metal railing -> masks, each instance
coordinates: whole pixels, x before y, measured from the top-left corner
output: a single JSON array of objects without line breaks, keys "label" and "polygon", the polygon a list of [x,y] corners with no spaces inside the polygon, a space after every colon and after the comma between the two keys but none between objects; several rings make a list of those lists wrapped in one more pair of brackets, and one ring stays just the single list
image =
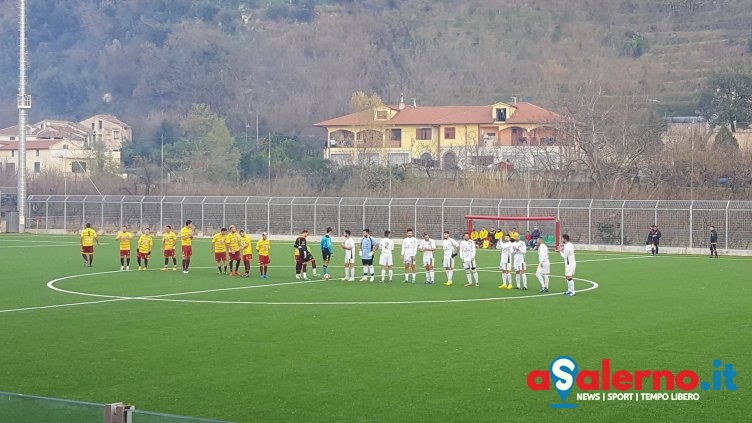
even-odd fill
[{"label": "metal railing", "polygon": [[[294,235],[305,229],[319,235],[330,225],[339,236],[346,228],[356,232],[367,227],[376,235],[387,229],[399,234],[408,227],[414,228],[416,233],[429,232],[435,237],[445,230],[459,235],[465,228],[464,216],[468,214],[498,216],[556,216],[561,222],[562,232],[569,233],[574,243],[628,246],[645,245],[649,225],[657,224],[663,233],[660,245],[688,248],[706,247],[709,240],[709,226],[714,225],[719,233],[718,247],[724,249],[752,249],[752,201],[691,201],[563,199],[509,199],[294,197],[151,196],[33,195],[28,198],[27,229],[79,231],[86,222],[103,232],[114,232],[124,224],[132,228],[161,228],[168,224],[178,229],[188,218],[193,221],[199,233],[210,234],[233,223],[252,233],[264,231],[274,235]],[[515,226],[525,228],[531,223],[521,222]]]}]

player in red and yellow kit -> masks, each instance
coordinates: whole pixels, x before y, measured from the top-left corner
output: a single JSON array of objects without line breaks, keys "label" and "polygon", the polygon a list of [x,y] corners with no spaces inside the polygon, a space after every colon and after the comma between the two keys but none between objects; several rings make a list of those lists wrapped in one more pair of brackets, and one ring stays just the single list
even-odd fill
[{"label": "player in red and yellow kit", "polygon": [[226,240],[228,247],[230,266],[230,276],[240,276],[239,270],[238,272],[241,257],[240,238],[239,234],[237,232],[235,225],[230,225],[230,232],[231,233],[227,234]]},{"label": "player in red and yellow kit", "polygon": [[[148,266],[148,259],[151,253],[152,248],[153,244],[153,239],[150,233],[150,229],[146,228],[143,232],[138,241],[137,246],[137,261],[139,266],[137,270],[147,270]],[[144,264],[142,268],[141,264],[142,260]]]},{"label": "player in red and yellow kit", "polygon": [[119,242],[119,246],[120,262],[121,263],[120,270],[129,270],[130,259],[131,249],[131,241],[133,237],[132,233],[128,231],[127,225],[123,225],[122,229],[117,234],[115,238]]},{"label": "player in red and yellow kit", "polygon": [[263,231],[262,237],[256,244],[256,249],[259,255],[260,277],[263,278],[268,278],[267,272],[270,261],[270,242],[267,238],[267,233]]},{"label": "player in red and yellow kit", "polygon": [[177,271],[176,263],[175,248],[177,241],[177,236],[172,230],[171,226],[167,225],[163,231],[162,240],[162,247],[164,258],[164,267],[160,270],[164,271],[168,270],[169,259],[171,256],[173,263],[173,271]]},{"label": "player in red and yellow kit", "polygon": [[93,263],[94,247],[94,242],[99,243],[96,231],[93,230],[90,223],[86,223],[85,228],[82,232],[80,238],[81,250],[82,256],[84,260],[84,264],[91,267]]},{"label": "player in red and yellow kit", "polygon": [[191,220],[187,220],[185,226],[181,229],[180,233],[182,252],[182,268],[183,273],[189,273],[190,260],[192,253],[192,240],[194,236],[194,226]]},{"label": "player in red and yellow kit", "polygon": [[253,257],[252,254],[253,247],[251,237],[243,230],[239,230],[240,241],[240,245],[244,267],[245,271],[244,272],[243,277],[249,277],[250,263]]},{"label": "player in red and yellow kit", "polygon": [[210,250],[214,255],[214,259],[217,265],[218,270],[217,274],[228,273],[227,264],[227,228],[221,228],[220,232],[216,233],[211,240]]}]

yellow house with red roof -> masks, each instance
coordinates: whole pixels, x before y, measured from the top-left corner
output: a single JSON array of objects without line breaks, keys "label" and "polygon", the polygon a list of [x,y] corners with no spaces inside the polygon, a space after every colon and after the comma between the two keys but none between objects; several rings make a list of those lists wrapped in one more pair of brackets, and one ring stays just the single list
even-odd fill
[{"label": "yellow house with red roof", "polygon": [[501,102],[489,105],[473,106],[406,106],[402,100],[398,106],[382,106],[334,118],[314,124],[328,131],[324,157],[340,164],[366,165],[370,164],[397,165],[412,163],[430,167],[448,169],[486,167],[502,164],[511,164],[518,167],[534,166],[542,154],[549,158],[552,152],[558,151],[557,138],[558,132],[557,127],[565,121],[564,117],[534,104],[525,102],[505,103]]}]

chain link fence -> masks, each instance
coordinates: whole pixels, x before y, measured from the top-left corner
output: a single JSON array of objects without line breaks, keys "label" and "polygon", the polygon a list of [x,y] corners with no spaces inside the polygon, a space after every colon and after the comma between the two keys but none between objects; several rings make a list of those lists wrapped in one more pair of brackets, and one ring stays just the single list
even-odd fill
[{"label": "chain link fence", "polygon": [[[562,231],[570,234],[574,242],[584,244],[624,246],[645,245],[649,225],[657,224],[663,233],[661,244],[668,247],[705,248],[709,241],[709,226],[714,224],[719,234],[719,248],[747,250],[752,248],[752,201],[673,201],[558,199],[500,199],[416,198],[291,197],[151,196],[33,195],[28,198],[28,229],[78,231],[87,223],[104,232],[114,232],[123,225],[135,228],[162,228],[167,224],[180,228],[185,220],[192,219],[199,233],[210,234],[233,223],[253,233],[264,231],[274,235],[294,235],[306,228],[314,234],[322,234],[328,226],[335,228],[335,234],[341,235],[346,228],[356,232],[367,227],[376,235],[388,229],[399,234],[408,227],[414,228],[416,233],[429,232],[437,238],[445,229],[458,236],[466,228],[465,215],[517,216],[555,216],[561,221]],[[516,226],[525,229],[530,223],[521,221]]]}]

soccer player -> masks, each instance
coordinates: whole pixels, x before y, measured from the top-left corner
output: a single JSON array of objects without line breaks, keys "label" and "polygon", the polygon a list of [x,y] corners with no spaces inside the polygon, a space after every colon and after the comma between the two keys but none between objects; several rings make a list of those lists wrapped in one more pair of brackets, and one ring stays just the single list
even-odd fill
[{"label": "soccer player", "polygon": [[192,255],[192,240],[194,236],[194,226],[192,220],[187,220],[184,227],[181,229],[180,233],[182,253],[182,272],[185,274],[189,273],[190,260]]},{"label": "soccer player", "polygon": [[121,262],[120,271],[129,270],[130,259],[131,251],[131,241],[133,237],[132,233],[128,231],[127,225],[123,225],[122,229],[117,234],[115,238],[119,242],[120,264]]},{"label": "soccer player", "polygon": [[240,241],[240,245],[243,263],[244,263],[244,274],[241,276],[247,278],[249,277],[250,265],[252,258],[252,254],[253,246],[251,237],[243,230],[239,230]]},{"label": "soccer player", "polygon": [[363,275],[360,281],[364,281],[368,280],[370,274],[370,282],[374,282],[374,275],[373,256],[378,243],[370,236],[370,230],[366,228],[362,231],[363,236],[360,243],[361,253],[361,258],[363,269]]},{"label": "soccer player", "polygon": [[457,249],[460,245],[457,241],[450,237],[450,233],[448,230],[443,233],[442,247],[443,251],[443,265],[448,280],[443,285],[449,286],[453,286],[454,259],[457,255]]},{"label": "soccer player", "polygon": [[331,240],[331,234],[333,230],[331,227],[327,227],[325,234],[322,238],[320,248],[321,246],[323,265],[323,279],[329,279],[330,277],[328,271],[328,267],[330,259],[333,253],[333,248]]},{"label": "soccer player", "polygon": [[470,239],[470,234],[466,232],[463,235],[463,239],[459,244],[459,252],[467,278],[467,282],[466,287],[473,286],[473,278],[475,282],[474,286],[479,286],[479,278],[475,262],[476,248],[475,242]]},{"label": "soccer player", "polygon": [[512,289],[511,276],[510,271],[511,267],[512,245],[509,235],[506,235],[501,242],[497,243],[497,249],[501,251],[501,258],[499,266],[502,272],[502,284],[498,286],[501,289]]},{"label": "soccer player", "polygon": [[[150,233],[150,228],[145,228],[137,243],[137,254],[138,270],[141,271],[141,270],[146,271],[148,268],[148,259],[151,253],[152,248],[153,244],[153,239]],[[141,266],[142,258],[144,263],[143,267]]]},{"label": "soccer player", "polygon": [[297,253],[295,256],[296,260],[296,279],[301,279],[308,280],[307,273],[304,269],[304,265],[310,260],[310,253],[307,247],[307,242],[308,230],[303,230],[300,235],[296,239],[294,243],[294,247]]},{"label": "soccer player", "polygon": [[412,284],[416,283],[416,270],[415,261],[417,253],[417,241],[413,235],[413,231],[411,228],[406,230],[406,238],[403,238],[401,250],[401,258],[404,264],[405,270],[405,275],[404,283],[409,283],[408,279],[411,274],[412,278]]},{"label": "soccer player", "polygon": [[714,226],[710,226],[710,257],[713,258],[713,257],[718,258],[717,248],[718,236],[717,232]]},{"label": "soccer player", "polygon": [[433,253],[436,248],[436,244],[434,240],[432,240],[427,232],[423,232],[423,239],[419,242],[418,247],[419,251],[423,252],[423,265],[426,271],[426,284],[434,284],[434,260]]},{"label": "soccer player", "polygon": [[256,249],[259,255],[259,259],[260,277],[265,279],[268,278],[268,266],[270,262],[270,242],[267,238],[267,233],[263,232],[260,240],[256,244]]},{"label": "soccer player", "polygon": [[210,244],[210,251],[214,256],[214,260],[218,268],[217,274],[228,274],[227,259],[227,228],[221,228],[220,232],[216,233],[212,238]]},{"label": "soccer player", "polygon": [[575,296],[575,290],[573,278],[576,269],[575,250],[574,246],[570,241],[570,236],[567,234],[562,234],[562,240],[563,246],[560,255],[564,259],[565,267],[565,277],[567,281],[567,290],[565,295],[570,296]]},{"label": "soccer player", "polygon": [[345,275],[342,281],[354,281],[354,262],[355,246],[354,241],[351,237],[351,230],[345,230],[345,238],[341,246],[345,250],[344,259]]},{"label": "soccer player", "polygon": [[388,270],[388,276],[390,283],[393,279],[393,261],[394,241],[390,239],[391,232],[387,229],[384,233],[384,237],[380,241],[376,248],[381,251],[379,259],[379,263],[381,268],[381,278],[380,282],[384,282],[385,280],[386,271]]},{"label": "soccer player", "polygon": [[[520,239],[512,243],[513,263],[514,270],[516,274],[515,278],[516,284],[515,289],[520,289],[527,290],[528,288],[527,281],[525,257],[527,247],[524,240]],[[522,281],[522,289],[520,285],[520,281]]]},{"label": "soccer player", "polygon": [[164,258],[164,267],[160,270],[164,271],[168,271],[169,259],[172,258],[173,266],[173,271],[177,271],[176,261],[176,257],[175,248],[177,241],[177,236],[172,230],[171,226],[167,225],[163,231],[162,240],[162,247]]},{"label": "soccer player", "polygon": [[[235,226],[236,225],[230,225],[230,231],[227,235],[227,240],[226,240],[229,256],[230,271],[229,276],[240,276],[239,268],[241,257],[240,237]],[[234,262],[234,268],[232,267]]]},{"label": "soccer player", "polygon": [[549,292],[549,283],[550,265],[548,248],[541,236],[536,239],[538,254],[538,266],[536,272],[536,276],[540,283],[541,287],[540,293]]},{"label": "soccer player", "polygon": [[648,236],[647,242],[651,247],[651,255],[658,255],[659,249],[659,244],[661,236],[661,233],[657,226],[658,225],[651,225]]},{"label": "soccer player", "polygon": [[91,227],[91,223],[86,223],[84,228],[80,236],[81,253],[84,261],[84,265],[91,267],[93,263],[94,247],[94,242],[99,243],[96,232]]}]

